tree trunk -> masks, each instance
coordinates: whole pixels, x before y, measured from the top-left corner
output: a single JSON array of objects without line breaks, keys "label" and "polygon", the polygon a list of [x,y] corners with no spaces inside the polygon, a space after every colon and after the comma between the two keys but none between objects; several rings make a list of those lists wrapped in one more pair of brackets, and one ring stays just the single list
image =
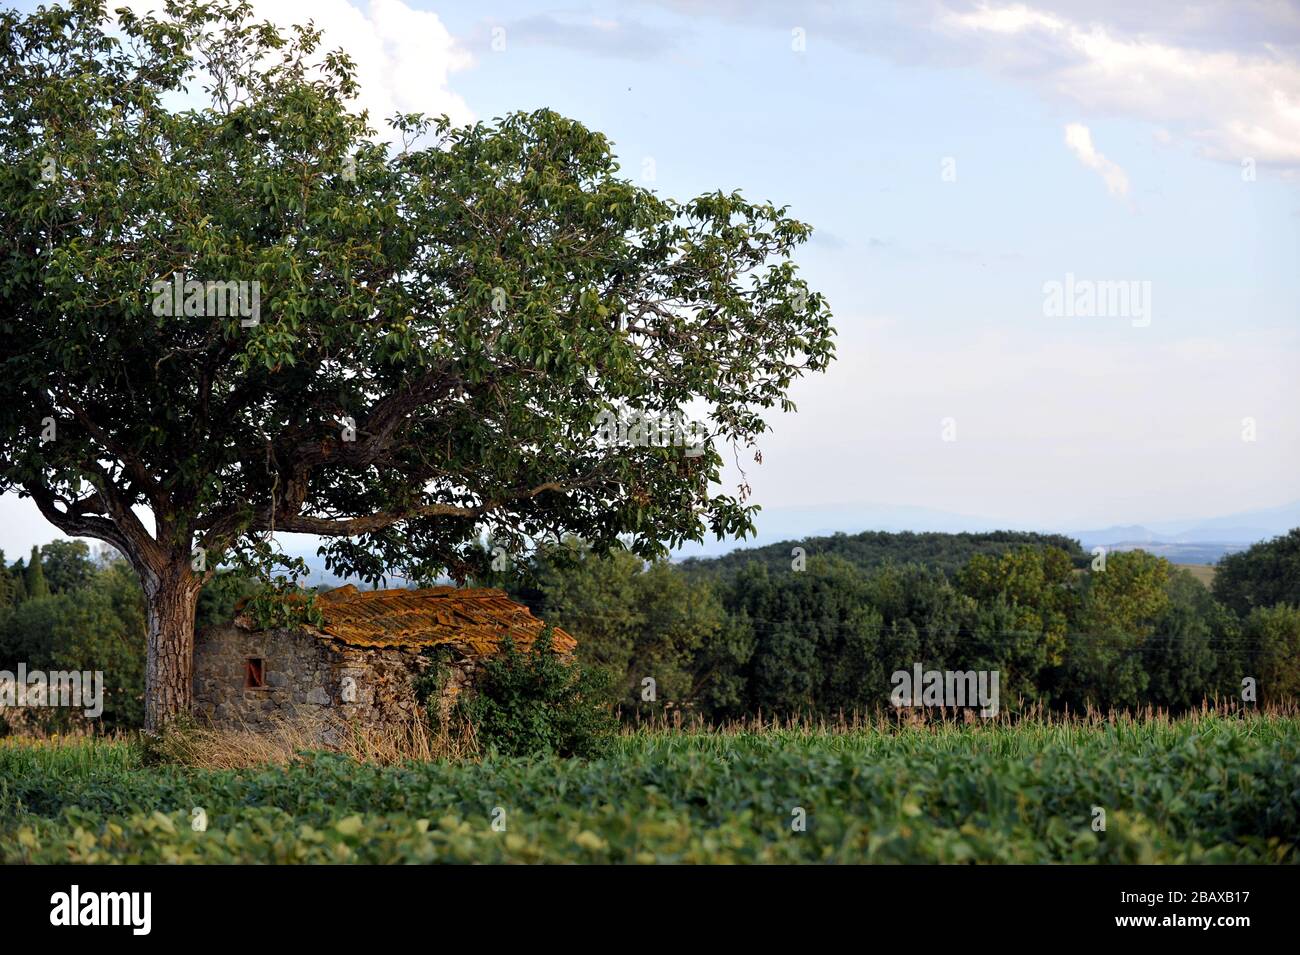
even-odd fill
[{"label": "tree trunk", "polygon": [[166,567],[160,574],[151,574],[145,583],[148,629],[145,693],[145,729],[157,732],[177,717],[190,714],[193,688],[193,660],[195,615],[201,583],[186,563]]}]

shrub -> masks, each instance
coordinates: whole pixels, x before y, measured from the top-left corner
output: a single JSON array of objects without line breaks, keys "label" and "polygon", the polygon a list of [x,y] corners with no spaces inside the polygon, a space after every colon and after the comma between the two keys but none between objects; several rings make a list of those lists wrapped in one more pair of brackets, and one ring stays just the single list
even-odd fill
[{"label": "shrub", "polygon": [[481,745],[505,755],[518,756],[556,755],[590,757],[604,753],[614,733],[615,721],[610,708],[608,681],[598,672],[561,658],[552,650],[552,631],[548,626],[525,654],[507,639],[499,657],[486,661],[472,697],[463,706],[464,715],[473,727]]}]

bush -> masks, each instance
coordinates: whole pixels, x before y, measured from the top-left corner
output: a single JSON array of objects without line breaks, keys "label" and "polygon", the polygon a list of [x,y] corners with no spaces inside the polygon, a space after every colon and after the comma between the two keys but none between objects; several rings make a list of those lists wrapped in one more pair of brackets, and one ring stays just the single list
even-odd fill
[{"label": "bush", "polygon": [[595,671],[559,657],[552,649],[552,630],[548,627],[534,642],[528,653],[523,653],[507,638],[500,656],[486,662],[472,697],[463,706],[464,715],[474,728],[480,744],[507,756],[547,755],[592,757],[606,751],[616,724],[610,708],[608,682]]}]

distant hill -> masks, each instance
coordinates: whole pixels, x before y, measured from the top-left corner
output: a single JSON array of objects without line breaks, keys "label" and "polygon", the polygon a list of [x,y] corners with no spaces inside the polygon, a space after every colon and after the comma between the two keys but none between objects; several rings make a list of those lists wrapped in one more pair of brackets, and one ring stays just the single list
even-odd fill
[{"label": "distant hill", "polygon": [[755,550],[765,546],[840,533],[855,535],[867,531],[989,535],[1006,531],[1057,533],[1079,541],[1087,552],[1098,545],[1121,550],[1141,546],[1179,563],[1213,563],[1224,555],[1300,527],[1300,502],[1213,517],[1191,518],[1179,521],[1148,521],[1085,530],[1071,524],[1031,523],[969,515],[921,507],[852,502],[793,507],[765,506],[756,517],[756,533],[746,541],[730,539],[688,543],[677,550],[678,559],[722,556],[740,546]]},{"label": "distant hill", "polygon": [[1115,526],[1096,530],[1074,532],[1086,550],[1102,545],[1113,552],[1141,548],[1179,564],[1214,564],[1225,555],[1247,549],[1252,544],[1279,536],[1300,525],[1300,501],[1282,506],[1237,513],[1221,517],[1177,522],[1155,522],[1150,524]]},{"label": "distant hill", "polygon": [[1183,543],[1147,539],[1139,541],[1123,540],[1104,545],[1110,552],[1140,549],[1165,558],[1173,563],[1183,565],[1211,565],[1217,563],[1225,555],[1247,549],[1249,545],[1242,543],[1208,542]]},{"label": "distant hill", "polygon": [[1214,559],[1231,550],[1240,550],[1251,544],[1285,534],[1292,528],[1300,525],[1300,501],[1276,507],[1241,512],[1214,518],[1115,526],[1094,530],[1072,531],[1086,548],[1101,545],[1113,547],[1119,544],[1198,544],[1219,550]]},{"label": "distant hill", "polygon": [[790,570],[793,547],[802,547],[807,557],[835,555],[861,569],[870,569],[890,562],[899,563],[915,562],[953,574],[975,554],[999,554],[1027,545],[1058,547],[1068,552],[1078,566],[1084,566],[1090,558],[1075,539],[1063,535],[1016,531],[998,531],[982,533],[900,532],[869,531],[854,535],[838,534],[785,541],[760,547],[738,549],[717,558],[687,558],[678,564],[687,574],[731,576],[753,561],[775,570]]}]

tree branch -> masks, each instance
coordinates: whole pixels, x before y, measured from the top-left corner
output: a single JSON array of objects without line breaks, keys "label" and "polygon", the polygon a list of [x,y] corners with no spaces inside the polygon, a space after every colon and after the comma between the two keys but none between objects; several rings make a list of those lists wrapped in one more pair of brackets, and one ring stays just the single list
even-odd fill
[{"label": "tree branch", "polygon": [[[277,515],[274,526],[276,530],[298,533],[309,533],[321,536],[355,536],[386,528],[406,520],[440,516],[461,517],[481,517],[508,504],[533,498],[545,492],[563,493],[573,488],[556,482],[548,482],[505,498],[470,507],[445,504],[431,504],[398,513],[383,513],[353,518],[336,519],[297,515]],[[249,528],[256,530],[270,530],[270,521],[264,521],[262,526]]]},{"label": "tree branch", "polygon": [[46,487],[37,484],[25,483],[22,490],[33,499],[44,517],[52,524],[70,536],[85,537],[101,540],[115,547],[135,563],[135,556],[127,539],[110,519],[87,513],[89,498],[68,504],[66,510],[60,511],[57,506],[60,499]]}]

